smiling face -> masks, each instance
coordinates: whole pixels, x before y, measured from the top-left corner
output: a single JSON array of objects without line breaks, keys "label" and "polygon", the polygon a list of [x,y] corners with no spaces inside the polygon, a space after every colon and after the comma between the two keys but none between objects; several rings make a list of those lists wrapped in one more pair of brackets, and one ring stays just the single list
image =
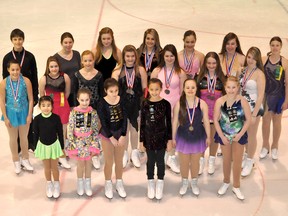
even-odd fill
[{"label": "smiling face", "polygon": [[42,101],[40,105],[39,105],[41,112],[45,115],[49,115],[52,111],[53,107],[51,102],[49,101]]},{"label": "smiling face", "polygon": [[196,43],[196,40],[194,36],[192,35],[185,37],[184,42],[184,48],[190,51],[193,51]]},{"label": "smiling face", "polygon": [[196,94],[197,88],[196,81],[194,80],[186,80],[184,84],[184,86],[183,90],[186,96],[195,96]]},{"label": "smiling face", "polygon": [[89,94],[85,93],[80,93],[77,99],[77,100],[79,103],[79,108],[84,110],[87,109],[90,103],[90,98]]},{"label": "smiling face", "polygon": [[81,61],[82,64],[84,68],[88,69],[92,69],[94,66],[94,59],[92,55],[93,54],[86,54],[88,55],[83,55]]},{"label": "smiling face", "polygon": [[21,70],[19,64],[13,63],[11,63],[8,69],[8,71],[10,75],[11,80],[14,81],[18,80],[18,79],[20,75]]},{"label": "smiling face", "polygon": [[173,52],[167,51],[164,53],[164,60],[166,65],[173,65],[175,61],[175,56],[171,53]]},{"label": "smiling face", "polygon": [[162,88],[160,87],[159,83],[151,83],[148,88],[149,93],[152,100],[155,99],[159,98]]},{"label": "smiling face", "polygon": [[209,57],[208,59],[207,57],[206,66],[207,68],[210,73],[215,73],[215,71],[217,67],[217,62],[215,58],[211,57]]},{"label": "smiling face", "polygon": [[108,33],[104,33],[106,34],[102,34],[101,37],[101,42],[103,46],[104,47],[106,48],[111,46],[112,43],[112,39],[113,40],[111,35]]},{"label": "smiling face", "polygon": [[136,60],[136,56],[134,52],[132,51],[127,51],[129,52],[125,52],[124,59],[124,63],[125,61],[126,66],[130,67],[134,66]]},{"label": "smiling face", "polygon": [[50,62],[49,63],[49,73],[50,71],[49,75],[52,77],[57,77],[59,74],[59,66],[57,62],[53,61],[52,61]]},{"label": "smiling face", "polygon": [[145,44],[147,48],[151,48],[152,49],[155,45],[156,44],[155,39],[153,35],[148,33],[145,39]]},{"label": "smiling face", "polygon": [[228,54],[234,54],[236,51],[237,45],[236,38],[229,40],[226,44],[226,50]]},{"label": "smiling face", "polygon": [[225,90],[228,96],[236,96],[238,94],[239,90],[239,83],[238,83],[235,81],[227,80],[225,87]]},{"label": "smiling face", "polygon": [[23,48],[24,39],[22,37],[16,36],[18,37],[13,37],[11,40],[15,51],[21,51]]},{"label": "smiling face", "polygon": [[61,44],[63,48],[64,51],[66,52],[70,52],[72,49],[74,42],[72,38],[67,37],[65,38],[64,38]]}]

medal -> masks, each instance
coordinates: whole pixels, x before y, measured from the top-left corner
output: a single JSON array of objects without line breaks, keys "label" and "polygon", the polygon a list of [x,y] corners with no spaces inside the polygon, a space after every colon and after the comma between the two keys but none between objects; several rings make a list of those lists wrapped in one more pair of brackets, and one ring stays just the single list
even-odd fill
[{"label": "medal", "polygon": [[188,103],[187,99],[186,102],[186,108],[190,124],[189,128],[188,128],[190,132],[191,130],[191,133],[194,129],[194,127],[192,125],[194,120],[196,105],[196,96],[194,97],[193,108],[193,112],[191,117],[190,109]]},{"label": "medal", "polygon": [[11,76],[9,80],[10,80],[10,87],[11,87],[14,100],[14,108],[17,108],[18,107],[17,100],[18,95],[19,91],[20,81],[20,76],[19,76],[17,81],[16,92],[15,91],[11,78]]},{"label": "medal", "polygon": [[155,53],[155,47],[154,47],[150,55],[149,56],[148,51],[146,47],[145,58],[145,67],[146,71],[149,71],[151,68],[152,61]]},{"label": "medal", "polygon": [[209,72],[208,70],[207,84],[208,90],[209,95],[207,97],[208,99],[213,100],[215,99],[215,96],[214,96],[216,85],[217,77],[218,76],[214,75],[212,80]]},{"label": "medal", "polygon": [[[20,67],[21,69],[24,61],[25,55],[25,49],[23,48],[24,49],[22,58],[20,63]],[[16,56],[14,52],[14,50],[12,50],[12,54],[14,59],[17,60]]]},{"label": "medal", "polygon": [[191,131],[191,133],[194,129],[192,125],[189,126],[189,131]]},{"label": "medal", "polygon": [[193,77],[194,79],[195,74],[193,74],[193,63],[195,52],[193,51],[189,60],[188,57],[186,53],[186,52],[185,48],[183,53],[184,57],[184,62],[186,73]]},{"label": "medal", "polygon": [[132,72],[130,76],[129,71],[128,73],[127,69],[125,64],[124,67],[126,78],[126,82],[128,89],[125,91],[129,94],[133,95],[134,93],[133,89],[132,91],[133,87],[135,78],[135,72],[134,67]]},{"label": "medal", "polygon": [[226,74],[228,77],[232,75],[231,73],[233,66],[237,53],[235,52],[229,65],[228,67],[228,55],[226,51]]},{"label": "medal", "polygon": [[170,84],[173,76],[174,68],[174,64],[171,70],[169,75],[166,73],[168,73],[166,68],[166,64],[164,67],[164,72],[165,82],[166,90],[163,91],[167,94],[170,94],[170,89],[169,91]]},{"label": "medal", "polygon": [[246,67],[243,73],[244,73],[244,75],[241,83],[242,89],[243,90],[245,90],[246,84],[253,74],[257,68],[257,65],[256,67],[252,69],[249,75],[247,77],[248,71],[248,67]]},{"label": "medal", "polygon": [[126,90],[126,92],[127,94],[134,95],[134,93],[133,89],[129,88]]}]

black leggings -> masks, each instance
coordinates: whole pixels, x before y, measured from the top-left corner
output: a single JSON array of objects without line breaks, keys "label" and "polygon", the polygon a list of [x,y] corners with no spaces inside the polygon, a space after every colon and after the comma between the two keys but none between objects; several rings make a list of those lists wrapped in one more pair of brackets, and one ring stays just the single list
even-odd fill
[{"label": "black leggings", "polygon": [[147,165],[146,163],[147,169],[147,174],[148,180],[150,179],[154,179],[154,172],[155,162],[157,166],[157,177],[162,180],[164,179],[165,171],[165,165],[164,158],[166,150],[165,149],[157,150],[148,150],[147,148],[146,152],[147,156]]}]

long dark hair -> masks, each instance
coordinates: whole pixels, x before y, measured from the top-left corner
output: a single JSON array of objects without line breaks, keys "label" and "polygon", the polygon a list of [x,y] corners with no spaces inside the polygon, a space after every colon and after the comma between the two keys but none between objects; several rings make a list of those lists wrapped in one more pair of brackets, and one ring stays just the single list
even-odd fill
[{"label": "long dark hair", "polygon": [[164,56],[166,52],[167,51],[171,52],[175,58],[174,67],[174,71],[179,75],[181,72],[181,68],[179,64],[177,51],[176,47],[172,44],[169,44],[164,47],[164,48],[161,52],[160,58],[160,62],[158,66],[159,68],[163,68],[165,65]]},{"label": "long dark hair", "polygon": [[240,54],[244,55],[241,48],[239,39],[237,35],[234,33],[230,32],[224,37],[223,41],[221,51],[222,52],[218,53],[224,55],[226,52],[226,45],[228,42],[229,41],[235,39],[236,41],[237,46],[236,48],[236,52],[240,53]]}]

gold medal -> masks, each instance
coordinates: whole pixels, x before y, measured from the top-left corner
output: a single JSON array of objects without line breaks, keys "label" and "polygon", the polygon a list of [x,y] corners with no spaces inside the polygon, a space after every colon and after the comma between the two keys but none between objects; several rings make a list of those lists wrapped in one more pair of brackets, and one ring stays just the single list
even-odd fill
[{"label": "gold medal", "polygon": [[192,125],[189,126],[189,131],[193,131],[194,129]]}]

